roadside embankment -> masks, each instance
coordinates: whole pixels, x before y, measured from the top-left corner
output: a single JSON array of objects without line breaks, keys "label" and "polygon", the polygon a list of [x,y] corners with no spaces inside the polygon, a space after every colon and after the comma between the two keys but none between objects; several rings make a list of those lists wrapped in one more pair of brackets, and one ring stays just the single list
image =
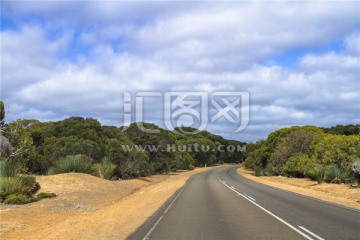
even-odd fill
[{"label": "roadside embankment", "polygon": [[0,239],[102,239],[124,239],[141,225],[158,209],[163,205],[168,198],[184,185],[189,177],[197,173],[207,170],[207,168],[198,168],[192,171],[186,171],[122,181],[109,181],[85,174],[73,173],[36,177],[42,187],[40,191],[57,193],[58,197],[51,199],[45,199],[38,202],[20,206],[0,205]]}]

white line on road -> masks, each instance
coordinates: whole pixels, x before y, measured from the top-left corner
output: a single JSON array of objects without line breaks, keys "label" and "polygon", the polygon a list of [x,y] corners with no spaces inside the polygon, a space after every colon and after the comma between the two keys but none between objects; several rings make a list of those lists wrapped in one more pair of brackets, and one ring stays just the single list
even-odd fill
[{"label": "white line on road", "polygon": [[150,235],[159,223],[168,210],[169,210],[174,203],[183,191],[184,190],[184,186],[181,190],[173,200],[163,213],[154,225],[145,236],[143,239],[144,240],[150,239],[149,238]]},{"label": "white line on road", "polygon": [[[255,199],[250,196],[246,194],[243,195],[247,198],[248,198],[253,201],[257,201]],[[238,196],[240,196],[239,194]]]},{"label": "white line on road", "polygon": [[218,175],[218,180],[225,186],[236,193],[240,196],[241,196],[259,208],[273,217],[281,222],[295,231],[304,237],[309,240],[315,240],[312,238],[308,235],[298,229],[294,226],[290,224],[284,220],[274,214],[258,204],[244,195],[233,189],[223,181],[222,182],[220,178],[219,177]]},{"label": "white line on road", "polygon": [[300,226],[298,226],[299,228],[308,233],[314,237],[320,240],[324,240],[324,239],[312,232],[304,227]]},{"label": "white line on road", "polygon": [[247,196],[248,198],[254,201],[257,201],[255,199],[249,196]]}]

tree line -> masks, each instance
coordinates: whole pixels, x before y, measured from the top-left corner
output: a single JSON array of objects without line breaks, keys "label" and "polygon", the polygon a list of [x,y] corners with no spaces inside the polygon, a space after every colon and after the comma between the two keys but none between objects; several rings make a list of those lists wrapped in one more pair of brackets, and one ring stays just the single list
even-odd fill
[{"label": "tree line", "polygon": [[[4,120],[5,116],[4,105],[0,100],[0,160],[12,162],[16,164],[21,173],[40,174],[47,174],[56,167],[66,163],[67,158],[76,162],[80,159],[89,166],[99,166],[112,169],[111,174],[121,178],[130,178],[183,169],[192,169],[198,166],[212,165],[219,163],[235,163],[244,162],[245,167],[255,170],[256,175],[279,175],[295,177],[311,177],[313,169],[328,168],[332,171],[344,172],[346,176],[350,176],[352,164],[360,158],[360,125],[339,125],[328,128],[320,128],[313,126],[283,128],[273,132],[266,139],[260,140],[255,143],[248,143],[225,139],[206,131],[201,131],[192,135],[183,135],[175,134],[180,130],[169,131],[150,123],[141,123],[146,129],[159,130],[156,134],[143,132],[138,128],[136,122],[127,127],[103,126],[95,118],[71,117],[60,121],[48,122],[42,122],[38,120],[18,120],[5,124]],[[246,151],[233,150],[229,151],[228,147],[239,146],[246,146]],[[187,128],[184,132],[193,132],[195,129]]]},{"label": "tree line", "polygon": [[[121,178],[130,178],[183,169],[192,169],[198,166],[212,165],[219,163],[228,163],[241,162],[244,157],[244,153],[240,151],[226,151],[228,145],[243,146],[247,143],[232,140],[228,140],[206,131],[201,131],[193,135],[183,136],[149,123],[141,123],[146,129],[158,129],[160,133],[147,133],[139,130],[136,123],[131,124],[124,132],[124,127],[106,126],[101,125],[95,118],[71,117],[60,121],[50,122],[43,122],[36,120],[17,120],[3,125],[1,135],[10,141],[12,152],[19,150],[18,154],[11,157],[11,162],[16,163],[22,172],[33,174],[48,174],[51,169],[59,165],[68,156],[77,156],[81,155],[81,159],[91,165],[95,166],[102,163],[106,163],[110,166],[115,166],[114,176]],[[6,160],[7,155],[3,151],[2,160]],[[156,147],[155,151],[150,146]],[[221,150],[218,146],[222,146]]]},{"label": "tree line", "polygon": [[[313,175],[320,175],[319,181],[326,180],[333,181],[344,182],[351,177],[353,173],[351,169],[354,162],[360,159],[360,125],[339,125],[329,128],[320,128],[311,126],[283,128],[273,132],[264,140],[257,141],[256,143],[249,143],[245,146],[247,150],[246,159],[244,163],[245,167],[255,170],[256,175],[280,175],[294,177],[306,177],[317,178]],[[336,175],[338,172],[338,176],[331,177],[330,175]]]}]

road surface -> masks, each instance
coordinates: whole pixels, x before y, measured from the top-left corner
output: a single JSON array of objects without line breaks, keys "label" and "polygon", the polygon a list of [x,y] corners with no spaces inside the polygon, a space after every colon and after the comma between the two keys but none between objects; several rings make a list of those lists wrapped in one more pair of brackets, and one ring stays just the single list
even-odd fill
[{"label": "road surface", "polygon": [[235,166],[212,169],[193,176],[182,189],[181,189],[141,227],[128,238],[131,239],[184,239],[188,240],[211,239],[272,239],[281,240],[312,239],[317,240],[326,239],[343,240],[347,239],[360,240],[360,212],[324,202],[264,185],[247,179],[237,174]]}]

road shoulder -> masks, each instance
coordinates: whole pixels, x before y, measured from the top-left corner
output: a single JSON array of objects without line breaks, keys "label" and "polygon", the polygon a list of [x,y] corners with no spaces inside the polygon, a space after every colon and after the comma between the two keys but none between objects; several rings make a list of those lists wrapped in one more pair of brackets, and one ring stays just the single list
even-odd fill
[{"label": "road shoulder", "polygon": [[335,204],[354,209],[360,210],[360,189],[353,188],[348,185],[342,184],[332,184],[324,183],[319,185],[314,181],[309,180],[311,179],[302,179],[290,178],[274,176],[269,177],[267,176],[258,177],[254,176],[253,171],[246,169],[242,167],[237,169],[237,173],[242,176],[248,179],[270,186],[287,191],[307,196],[323,201]]},{"label": "road shoulder", "polygon": [[[1,206],[0,211],[0,235],[2,239],[124,239],[137,229],[165,203],[176,191],[182,187],[191,176],[212,168],[198,168],[191,171],[178,172],[166,175],[157,175],[145,178],[114,182],[80,174],[73,174],[62,176],[50,176],[51,182],[45,176],[41,183],[45,190],[59,193],[57,198],[43,200],[32,204],[19,206]],[[61,177],[64,184],[60,184]]]}]

